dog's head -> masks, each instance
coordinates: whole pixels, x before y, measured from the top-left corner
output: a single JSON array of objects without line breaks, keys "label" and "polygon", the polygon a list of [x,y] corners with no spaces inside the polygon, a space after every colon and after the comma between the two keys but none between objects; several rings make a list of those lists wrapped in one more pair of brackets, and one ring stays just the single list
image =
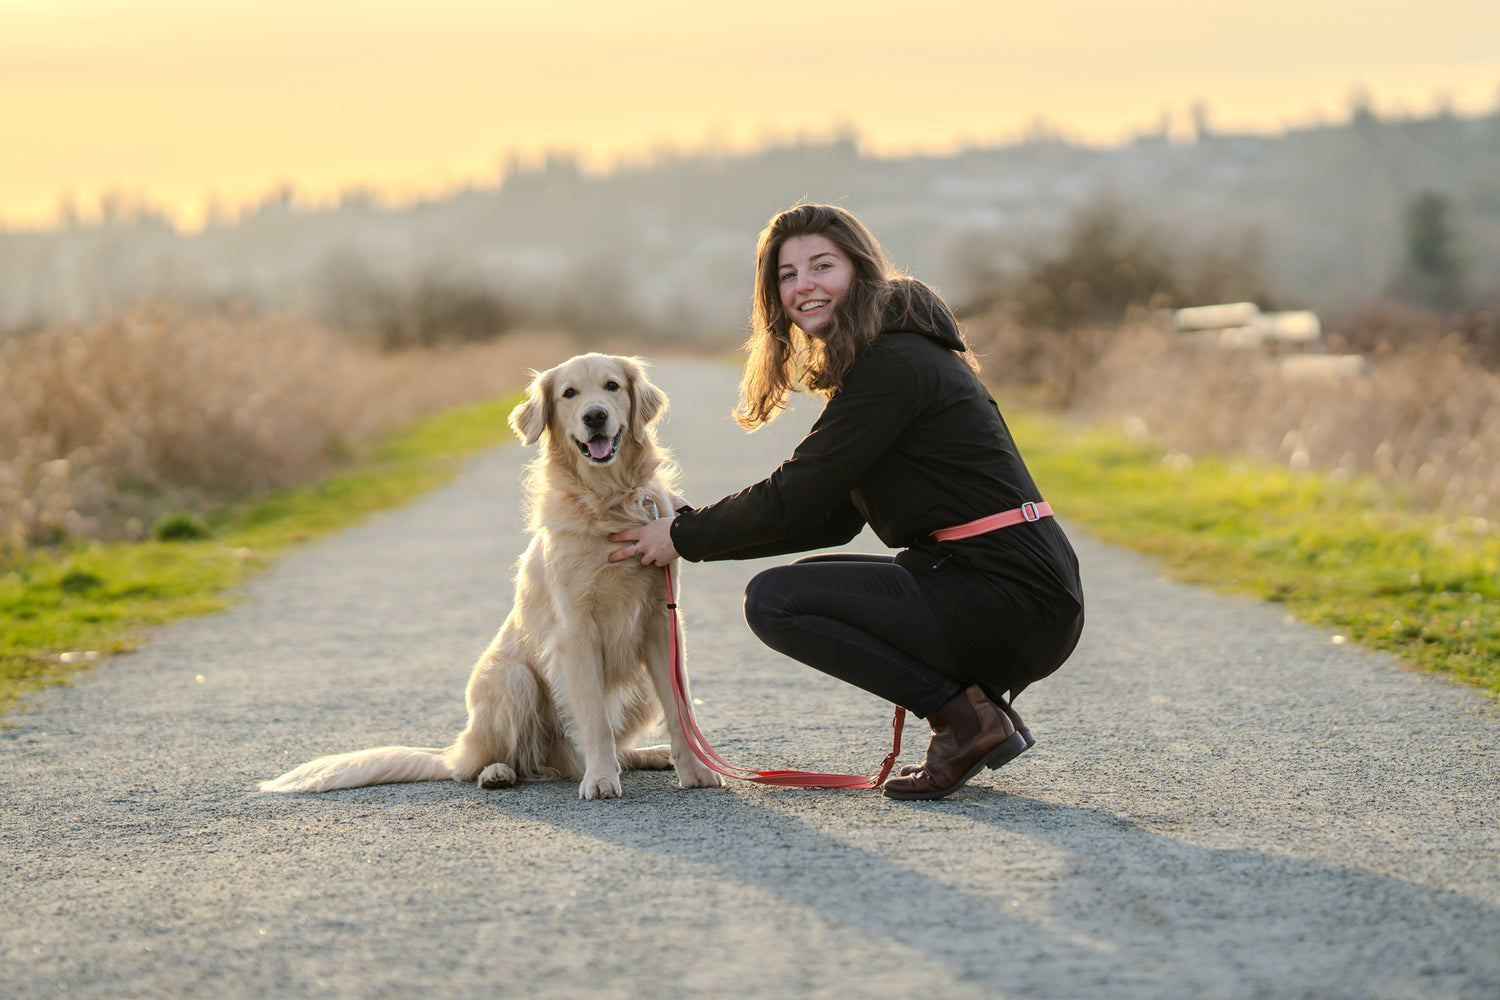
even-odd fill
[{"label": "dog's head", "polygon": [[634,358],[595,354],[578,355],[547,371],[535,374],[526,399],[512,411],[508,424],[528,447],[546,433],[550,447],[577,456],[577,462],[590,467],[608,466],[615,461],[628,438],[645,445],[650,439],[650,427],[666,409],[666,396],[647,379],[642,361]]}]

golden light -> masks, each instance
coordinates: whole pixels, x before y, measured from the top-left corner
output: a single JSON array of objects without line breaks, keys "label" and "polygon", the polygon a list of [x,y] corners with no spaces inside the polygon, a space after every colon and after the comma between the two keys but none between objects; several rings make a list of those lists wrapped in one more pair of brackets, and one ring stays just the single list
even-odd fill
[{"label": "golden light", "polygon": [[855,127],[868,153],[932,152],[1015,139],[1041,121],[1073,138],[1108,143],[1162,124],[1183,131],[1196,101],[1223,127],[1269,131],[1317,117],[1342,119],[1351,89],[1366,86],[1379,107],[1424,111],[1444,100],[1462,112],[1490,108],[1500,84],[1500,6],[1484,0],[1431,0],[1420,15],[1345,0],[1234,5],[1177,0],[907,4],[891,2],[706,4],[667,0],[576,0],[547,4],[461,0],[427,2],[108,0],[0,0],[0,82],[6,133],[0,164],[0,221],[12,226],[49,223],[66,192],[87,208],[110,188],[163,207],[184,224],[198,221],[212,197],[232,210],[287,182],[314,203],[365,186],[396,200],[497,179],[507,156],[536,159],[549,150],[570,149],[594,170],[667,148],[749,149],[766,139]]}]

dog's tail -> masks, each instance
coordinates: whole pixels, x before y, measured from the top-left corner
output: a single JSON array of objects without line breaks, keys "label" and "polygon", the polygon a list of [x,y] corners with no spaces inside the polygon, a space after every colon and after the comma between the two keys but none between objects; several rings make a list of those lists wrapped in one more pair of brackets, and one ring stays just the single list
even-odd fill
[{"label": "dog's tail", "polygon": [[297,793],[312,793],[382,784],[447,779],[455,775],[448,757],[450,749],[388,746],[322,757],[303,764],[277,778],[259,783],[260,790],[268,792]]}]

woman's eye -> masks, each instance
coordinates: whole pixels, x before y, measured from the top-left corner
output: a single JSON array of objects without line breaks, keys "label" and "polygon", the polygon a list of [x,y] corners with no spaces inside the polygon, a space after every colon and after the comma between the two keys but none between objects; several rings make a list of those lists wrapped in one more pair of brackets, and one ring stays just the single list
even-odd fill
[{"label": "woman's eye", "polygon": [[562,398],[566,399],[570,399],[577,395],[577,390],[571,387],[568,387],[562,393]]},{"label": "woman's eye", "polygon": [[794,272],[784,272],[780,277],[780,281],[784,283],[796,277]]},{"label": "woman's eye", "polygon": [[619,384],[614,380],[610,380],[605,383],[605,388],[607,391],[614,392],[620,388]]}]

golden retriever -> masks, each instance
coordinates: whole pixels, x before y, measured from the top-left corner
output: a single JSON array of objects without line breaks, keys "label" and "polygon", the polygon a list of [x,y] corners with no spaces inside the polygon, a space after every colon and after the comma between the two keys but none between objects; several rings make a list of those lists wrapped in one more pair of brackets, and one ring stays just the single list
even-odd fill
[{"label": "golden retriever", "polygon": [[[664,769],[675,765],[682,787],[719,786],[723,781],[690,751],[673,703],[664,571],[633,560],[609,563],[609,535],[671,509],[665,458],[652,427],[667,406],[666,396],[648,380],[639,359],[586,353],[534,376],[527,398],[510,415],[509,424],[527,447],[541,438],[542,452],[528,469],[530,543],[517,565],[514,606],[502,628],[474,667],[466,690],[468,725],[448,748],[386,747],[318,758],[258,787],[273,792],[316,792],[377,784],[450,778],[499,789],[526,780],[581,778],[580,799],[619,797],[622,769]],[[664,717],[671,745],[634,748],[633,742]]]}]

